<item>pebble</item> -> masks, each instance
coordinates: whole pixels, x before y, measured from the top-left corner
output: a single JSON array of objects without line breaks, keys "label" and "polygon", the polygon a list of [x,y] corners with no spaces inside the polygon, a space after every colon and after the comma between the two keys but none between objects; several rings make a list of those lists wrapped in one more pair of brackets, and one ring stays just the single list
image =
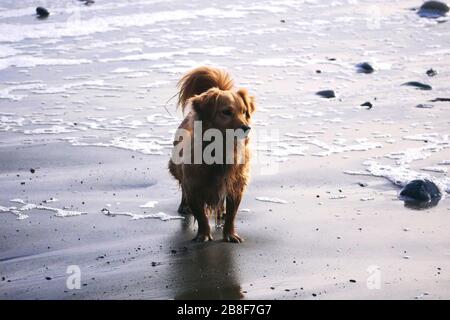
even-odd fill
[{"label": "pebble", "polygon": [[49,16],[49,12],[46,8],[42,7],[37,7],[36,10],[36,14],[37,14],[39,18],[45,18]]},{"label": "pebble", "polygon": [[423,3],[418,12],[417,12],[420,17],[429,18],[438,18],[446,15],[449,10],[449,7],[445,3],[438,1],[425,1],[427,2]]},{"label": "pebble", "polygon": [[373,106],[374,105],[370,102],[365,102],[359,106],[364,106],[369,107],[366,109],[371,109]]},{"label": "pebble", "polygon": [[435,70],[431,68],[432,69],[427,70],[426,73],[428,76],[432,77],[437,75],[437,71],[435,71]]},{"label": "pebble", "polygon": [[436,184],[431,181],[424,179],[416,179],[418,180],[413,180],[408,183],[400,192],[400,196],[412,200],[422,202],[428,202],[434,199],[438,199],[442,196],[440,191]]},{"label": "pebble", "polygon": [[429,101],[433,102],[450,102],[450,98],[438,98],[440,97],[436,98],[432,100]]},{"label": "pebble", "polygon": [[370,74],[374,72],[374,68],[367,62],[362,62],[364,63],[357,64],[356,66],[358,70],[359,73],[363,73]]},{"label": "pebble", "polygon": [[401,84],[404,86],[410,86],[415,87],[419,90],[432,90],[432,87],[430,85],[426,84],[416,81],[412,81]]},{"label": "pebble", "polygon": [[433,105],[429,104],[420,104],[416,105],[416,108],[426,109],[430,109],[434,107]]},{"label": "pebble", "polygon": [[323,91],[319,91],[315,94],[320,96],[321,96],[321,97],[329,99],[330,98],[335,98],[336,96],[334,91],[332,90],[321,90]]}]

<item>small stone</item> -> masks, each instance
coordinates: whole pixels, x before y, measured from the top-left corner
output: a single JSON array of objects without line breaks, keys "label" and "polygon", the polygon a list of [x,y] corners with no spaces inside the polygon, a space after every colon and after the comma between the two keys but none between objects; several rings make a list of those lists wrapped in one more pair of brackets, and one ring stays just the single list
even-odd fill
[{"label": "small stone", "polygon": [[450,98],[441,98],[439,97],[434,99],[429,101],[433,102],[450,102]]},{"label": "small stone", "polygon": [[439,189],[434,182],[424,179],[418,179],[409,182],[400,192],[400,196],[409,199],[422,202],[428,202],[434,199],[440,199],[442,195]]},{"label": "small stone", "polygon": [[362,62],[364,63],[357,64],[356,66],[359,73],[363,73],[370,74],[374,72],[375,71],[373,67],[367,62]]},{"label": "small stone", "polygon": [[352,279],[350,279],[349,282],[354,283],[356,283],[356,280]]},{"label": "small stone", "polygon": [[36,14],[37,14],[39,18],[45,18],[49,16],[49,12],[46,8],[42,7],[37,7],[36,10]]},{"label": "small stone", "polygon": [[331,98],[335,98],[336,96],[334,91],[332,90],[321,90],[323,91],[319,91],[315,94],[320,96],[321,96],[321,97],[329,99]]},{"label": "small stone", "polygon": [[416,105],[416,108],[426,109],[430,109],[434,107],[433,105],[429,104],[420,104]]},{"label": "small stone", "polygon": [[410,86],[414,87],[419,90],[432,90],[432,87],[430,85],[426,84],[416,81],[411,81],[409,82],[403,83],[402,86]]},{"label": "small stone", "polygon": [[449,10],[449,7],[445,3],[438,1],[426,1],[420,8],[418,12],[419,17],[430,18],[438,18],[446,15]]},{"label": "small stone", "polygon": [[362,182],[358,182],[358,185],[361,187],[366,187],[369,185],[366,183]]},{"label": "small stone", "polygon": [[362,104],[359,106],[364,106],[369,108],[367,109],[371,109],[373,106],[371,102],[366,102]]},{"label": "small stone", "polygon": [[48,280],[52,280],[52,278],[51,277],[47,277],[44,279]]},{"label": "small stone", "polygon": [[432,69],[427,70],[426,73],[428,76],[432,77],[437,75],[437,71],[435,71],[435,70],[431,68]]}]

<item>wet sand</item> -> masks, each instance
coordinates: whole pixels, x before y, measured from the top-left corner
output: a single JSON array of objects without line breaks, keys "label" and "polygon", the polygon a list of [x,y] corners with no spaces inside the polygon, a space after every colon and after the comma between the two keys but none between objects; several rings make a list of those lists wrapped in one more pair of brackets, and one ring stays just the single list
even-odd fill
[{"label": "wet sand", "polygon": [[[391,3],[336,3],[332,6],[320,2],[217,5],[218,13],[199,0],[191,5],[146,1],[126,7],[110,3],[97,3],[81,11],[82,22],[89,23],[97,16],[108,22],[83,29],[67,26],[59,34],[45,35],[43,24],[66,23],[73,6],[62,7],[39,25],[19,9],[0,10],[0,30],[10,24],[31,25],[0,37],[0,45],[11,55],[0,58],[0,207],[23,206],[15,200],[87,214],[59,217],[49,210],[20,211],[29,217],[20,220],[10,211],[0,212],[0,299],[9,299],[343,299],[449,299],[450,256],[449,238],[450,204],[447,196],[431,209],[412,210],[397,198],[400,187],[385,178],[347,173],[367,173],[367,160],[393,168],[396,174],[407,168],[413,176],[397,175],[400,185],[412,177],[426,174],[449,189],[447,172],[423,171],[425,167],[449,169],[444,163],[450,159],[450,103],[429,101],[438,97],[450,97],[448,62],[450,58],[448,24],[422,18],[410,11],[411,1]],[[241,244],[222,243],[220,228],[214,229],[214,242],[192,243],[197,226],[191,217],[166,221],[144,216],[161,212],[175,218],[181,192],[167,170],[171,139],[180,117],[173,118],[162,107],[176,91],[176,80],[191,67],[206,63],[229,69],[239,86],[244,86],[257,96],[258,110],[255,116],[252,179],[237,217],[238,233],[247,240]],[[66,286],[67,268],[73,264],[81,269],[81,289],[71,290]],[[358,74],[355,65],[366,60],[375,66],[374,74]],[[420,81],[431,85],[434,90],[422,91],[401,85],[409,81]],[[139,219],[131,220],[129,216],[106,216],[102,210],[106,207],[110,212],[140,214]],[[324,99],[315,95],[316,91],[334,89],[336,99]],[[152,21],[128,18],[139,13],[152,15]],[[286,203],[260,202],[260,198],[279,199]],[[425,75],[429,67],[439,71],[433,78]],[[431,109],[415,108],[420,103],[434,105]],[[374,103],[370,110],[359,105],[367,101]],[[157,201],[153,208],[140,207],[151,201]],[[185,18],[185,12],[196,15],[195,19]],[[175,115],[174,101],[167,108]],[[36,37],[26,36],[34,27]],[[177,9],[177,15],[162,14]]]}]

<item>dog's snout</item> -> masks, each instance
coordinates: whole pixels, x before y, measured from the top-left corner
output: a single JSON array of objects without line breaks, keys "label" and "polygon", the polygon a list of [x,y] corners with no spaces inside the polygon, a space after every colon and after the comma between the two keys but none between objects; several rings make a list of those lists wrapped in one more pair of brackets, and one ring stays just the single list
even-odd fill
[{"label": "dog's snout", "polygon": [[244,132],[246,132],[251,129],[251,127],[246,125],[242,125],[241,128]]}]

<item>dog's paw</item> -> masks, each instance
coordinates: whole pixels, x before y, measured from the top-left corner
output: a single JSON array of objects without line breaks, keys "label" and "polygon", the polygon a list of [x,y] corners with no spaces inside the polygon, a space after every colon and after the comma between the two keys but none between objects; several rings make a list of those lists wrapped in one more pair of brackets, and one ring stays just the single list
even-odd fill
[{"label": "dog's paw", "polygon": [[193,241],[198,242],[203,242],[212,241],[213,239],[211,235],[212,234],[201,234],[199,233],[193,240]]},{"label": "dog's paw", "polygon": [[236,233],[224,233],[223,238],[224,241],[227,242],[237,243],[241,243],[245,240]]}]

